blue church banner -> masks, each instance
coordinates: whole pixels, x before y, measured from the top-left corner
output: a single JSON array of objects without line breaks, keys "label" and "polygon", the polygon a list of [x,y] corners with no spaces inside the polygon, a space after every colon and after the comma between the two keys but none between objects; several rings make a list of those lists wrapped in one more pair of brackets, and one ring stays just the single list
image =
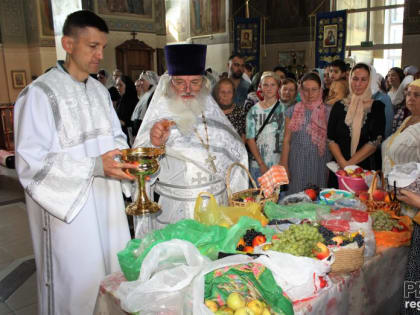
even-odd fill
[{"label": "blue church banner", "polygon": [[251,63],[254,67],[255,71],[259,72],[260,56],[260,18],[247,18],[235,17],[234,22],[234,51],[244,56],[246,63]]},{"label": "blue church banner", "polygon": [[345,9],[341,11],[338,11],[322,13],[317,13],[316,24],[316,44],[315,63],[317,68],[323,68],[333,61],[339,59],[344,60],[345,56],[346,34],[346,20],[347,14]]}]

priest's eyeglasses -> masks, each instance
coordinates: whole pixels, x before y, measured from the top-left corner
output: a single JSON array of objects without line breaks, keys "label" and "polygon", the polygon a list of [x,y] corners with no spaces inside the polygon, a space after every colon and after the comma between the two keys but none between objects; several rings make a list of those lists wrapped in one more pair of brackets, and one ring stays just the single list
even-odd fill
[{"label": "priest's eyeglasses", "polygon": [[173,78],[172,81],[173,85],[178,89],[182,89],[183,90],[187,88],[187,84],[190,88],[195,89],[201,87],[203,80],[201,79],[203,78],[191,80],[188,84],[184,79]]}]

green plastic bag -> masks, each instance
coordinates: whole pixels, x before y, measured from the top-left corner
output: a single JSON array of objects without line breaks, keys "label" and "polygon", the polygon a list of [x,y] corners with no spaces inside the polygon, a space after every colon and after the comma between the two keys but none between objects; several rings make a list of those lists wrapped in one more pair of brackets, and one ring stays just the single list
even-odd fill
[{"label": "green plastic bag", "polygon": [[315,221],[317,217],[317,209],[320,214],[327,214],[331,212],[331,207],[327,205],[316,204],[312,203],[305,203],[305,202],[287,205],[278,205],[270,201],[265,203],[264,212],[267,217],[271,220],[276,219],[282,220],[283,219],[297,218],[298,219],[309,219]]},{"label": "green plastic bag", "polygon": [[179,239],[191,242],[197,247],[200,253],[208,257],[213,260],[217,259],[219,251],[221,251],[221,244],[226,240],[228,229],[220,226],[208,226],[191,219],[185,219],[174,224],[170,224],[163,229],[154,231],[142,239],[134,239],[129,242],[124,250],[120,251],[117,255],[121,269],[125,277],[129,281],[133,281],[138,279],[142,262],[151,249],[159,243],[173,239]]},{"label": "green plastic bag", "polygon": [[228,253],[233,253],[237,252],[236,249],[239,240],[243,237],[247,230],[253,229],[264,234],[266,237],[267,242],[271,241],[272,236],[277,232],[271,228],[263,227],[260,222],[249,217],[245,217],[241,217],[238,223],[229,228],[227,233],[226,238],[221,245],[221,251]]},{"label": "green plastic bag", "polygon": [[217,269],[205,275],[205,300],[213,300],[220,306],[226,305],[227,299],[230,293],[239,292],[248,302],[255,299],[262,300],[277,314],[285,314],[290,315],[294,314],[292,303],[289,299],[284,296],[282,290],[275,281],[271,271],[264,266],[258,263],[251,263],[247,264],[243,264]]}]

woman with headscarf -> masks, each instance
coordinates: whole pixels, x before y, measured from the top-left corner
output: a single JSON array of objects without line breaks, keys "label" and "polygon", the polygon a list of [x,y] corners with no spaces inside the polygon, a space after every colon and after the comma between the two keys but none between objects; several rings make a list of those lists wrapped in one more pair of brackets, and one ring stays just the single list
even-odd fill
[{"label": "woman with headscarf", "polygon": [[382,164],[382,169],[385,175],[389,173],[395,164],[402,164],[410,162],[415,162],[420,163],[420,79],[418,79],[409,84],[407,93],[406,94],[406,105],[411,114],[404,120],[404,121],[397,131],[390,136],[382,145],[382,155],[383,159]]},{"label": "woman with headscarf", "polygon": [[398,67],[393,67],[388,71],[387,78],[388,83],[390,87],[388,94],[390,96],[392,104],[395,106],[397,106],[403,102],[404,98],[404,89],[405,87],[409,82],[405,84],[402,84],[405,77],[405,75],[402,69]]},{"label": "woman with headscarf", "polygon": [[330,159],[330,154],[326,148],[327,130],[327,125],[329,110],[322,100],[322,94],[321,81],[319,75],[315,73],[308,73],[303,76],[301,86],[299,90],[302,100],[298,103],[288,108],[285,113],[286,121],[283,146],[280,163],[288,170],[289,178],[289,188],[286,194],[292,194],[303,190],[307,185],[312,184],[322,187],[326,187],[327,181],[327,171],[326,164]]},{"label": "woman with headscarf", "polygon": [[143,71],[140,75],[138,80],[139,80],[140,87],[143,92],[131,116],[132,130],[133,137],[135,138],[143,120],[147,109],[154,94],[154,92],[158,83],[159,79],[158,75],[152,71]]},{"label": "woman with headscarf", "polygon": [[123,75],[116,79],[116,87],[121,97],[116,106],[116,112],[120,121],[123,132],[127,135],[128,143],[130,143],[130,139],[128,129],[131,125],[131,117],[138,100],[137,96],[137,92],[134,84],[132,80],[127,76]]},{"label": "woman with headscarf", "polygon": [[394,118],[394,108],[391,99],[387,93],[383,92],[382,88],[383,76],[376,72],[374,67],[370,65],[371,70],[371,74],[372,82],[371,81],[372,99],[380,101],[385,105],[385,112],[386,122],[384,135],[384,139],[388,138],[392,133],[392,126]]},{"label": "woman with headscarf", "polygon": [[[328,146],[335,160],[341,168],[351,165],[358,165],[365,169],[372,170],[376,170],[381,168],[380,150],[378,148],[384,136],[385,124],[385,116],[384,105],[382,102],[372,99],[372,93],[370,83],[373,79],[371,76],[373,73],[368,65],[363,63],[357,63],[350,72],[349,83],[350,95],[341,102],[336,103],[332,108],[328,124]],[[336,175],[331,172],[328,187],[338,187]]]}]

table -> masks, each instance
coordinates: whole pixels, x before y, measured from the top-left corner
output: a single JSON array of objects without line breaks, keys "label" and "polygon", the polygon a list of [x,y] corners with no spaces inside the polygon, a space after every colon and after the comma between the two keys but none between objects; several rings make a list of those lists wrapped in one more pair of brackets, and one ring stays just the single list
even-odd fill
[{"label": "table", "polygon": [[[308,301],[295,303],[294,308],[295,314],[301,315],[326,314],[324,315],[367,314],[379,314],[384,315],[389,314],[396,315],[399,309],[402,295],[402,288],[406,266],[409,247],[401,247],[399,248],[379,248],[375,256],[365,260],[363,267],[359,270],[349,274],[337,275],[330,275],[333,285],[327,290],[322,291],[319,295]],[[121,282],[126,280],[121,272],[117,272],[108,276],[101,282],[94,314],[101,315],[107,315],[128,314],[119,307],[119,301],[114,294]]]}]

